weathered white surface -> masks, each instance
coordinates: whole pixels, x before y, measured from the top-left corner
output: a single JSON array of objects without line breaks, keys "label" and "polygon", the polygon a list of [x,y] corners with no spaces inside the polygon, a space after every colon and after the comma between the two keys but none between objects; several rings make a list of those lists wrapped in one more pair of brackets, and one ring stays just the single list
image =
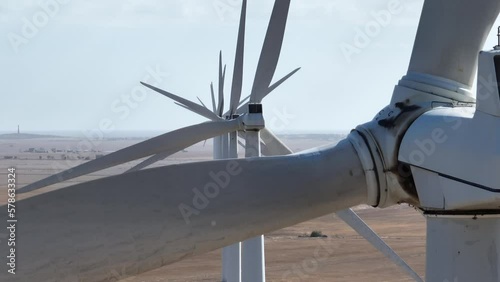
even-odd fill
[{"label": "weathered white surface", "polygon": [[272,155],[285,155],[290,154],[292,153],[291,149],[287,146],[276,136],[269,130],[267,128],[263,128],[260,132],[261,138],[269,151]]},{"label": "weathered white surface", "polygon": [[472,216],[439,216],[429,215],[427,218],[427,250],[426,273],[426,281],[447,281],[451,282],[458,281],[500,281],[500,262],[499,258],[500,250],[500,218],[498,215],[489,217],[479,216],[476,218]]},{"label": "weathered white surface", "polygon": [[[255,158],[247,160],[228,160],[176,165],[145,170],[102,179],[64,188],[26,199],[18,202],[18,247],[17,252],[19,267],[16,275],[7,277],[4,270],[0,274],[0,281],[108,281],[146,271],[193,255],[202,253],[339,210],[366,202],[366,180],[359,160],[351,144],[347,141],[342,141],[335,147],[311,153],[269,158]],[[216,185],[209,172],[219,174],[240,172],[230,177],[228,185],[217,194],[206,198],[193,191],[203,191],[207,184]],[[196,214],[190,215],[188,225],[178,207],[183,203],[197,210]],[[6,218],[6,206],[1,206],[0,217]],[[0,244],[0,253],[7,253],[7,244]]]},{"label": "weathered white surface", "polygon": [[290,0],[279,0],[274,3],[273,9],[260,55],[250,96],[250,103],[261,103],[262,100],[268,92],[276,69],[280,54],[284,36],[290,3]]},{"label": "weathered white surface", "polygon": [[494,50],[495,51],[481,52],[479,55],[479,62],[477,88],[476,94],[477,100],[477,110],[500,118],[500,96],[497,78],[499,74],[496,73],[495,60],[494,58],[500,56],[500,51]]},{"label": "weathered white surface", "polygon": [[208,122],[186,127],[170,132],[158,136],[109,154],[102,157],[82,164],[33,183],[21,188],[19,192],[27,192],[74,178],[137,159],[164,152],[176,152],[199,142],[227,132],[238,130],[240,126],[240,121],[237,119],[226,121],[218,121]]},{"label": "weathered white surface", "polygon": [[500,1],[494,0],[471,1],[467,0],[442,0],[438,1],[425,1],[416,37],[408,71],[413,72],[433,75],[453,80],[472,87],[474,79],[478,60],[477,56],[483,45],[500,10]]},{"label": "weathered white surface", "polygon": [[[406,133],[401,143],[398,157],[400,161],[430,171],[438,173],[451,179],[456,179],[476,185],[476,189],[500,191],[500,133],[500,118],[483,113],[472,108],[460,108],[437,108],[422,115],[413,123]],[[417,181],[417,190],[426,189],[431,187],[420,185]]]}]

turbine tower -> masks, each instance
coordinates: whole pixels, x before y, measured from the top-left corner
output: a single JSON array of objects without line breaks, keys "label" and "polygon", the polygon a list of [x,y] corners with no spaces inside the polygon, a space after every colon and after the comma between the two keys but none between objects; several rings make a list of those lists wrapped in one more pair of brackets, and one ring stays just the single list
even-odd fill
[{"label": "turbine tower", "polygon": [[[500,133],[496,129],[500,127],[500,50],[480,51],[500,10],[500,1],[433,0],[425,1],[407,74],[396,85],[389,105],[381,110],[373,120],[358,126],[338,144],[282,156],[227,159],[173,165],[141,170],[82,183],[16,201],[20,225],[16,231],[22,235],[22,247],[18,247],[17,256],[23,258],[23,268],[14,276],[9,276],[8,281],[36,281],[59,280],[104,281],[133,275],[324,215],[344,210],[362,203],[381,208],[407,202],[419,209],[427,219],[427,256],[426,281],[499,281],[500,192]],[[143,157],[170,154],[203,140],[245,130],[246,146],[260,144],[258,132],[264,126],[259,105],[273,77],[281,46],[263,47],[261,55],[272,66],[256,73],[247,112],[179,129],[153,138],[23,187],[18,192],[28,191]],[[289,0],[276,0],[268,31],[285,29],[281,19],[288,9]],[[478,79],[476,95],[471,91],[476,72]],[[7,218],[7,206],[1,206],[0,215]],[[0,251],[7,253],[6,244],[1,244]],[[1,272],[0,279],[7,280],[6,272]],[[195,103],[189,107],[205,108]]]}]

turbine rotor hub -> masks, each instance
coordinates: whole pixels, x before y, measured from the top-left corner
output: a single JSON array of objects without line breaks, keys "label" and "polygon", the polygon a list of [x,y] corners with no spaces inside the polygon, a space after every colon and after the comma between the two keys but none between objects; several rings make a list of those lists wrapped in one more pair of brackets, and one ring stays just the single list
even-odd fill
[{"label": "turbine rotor hub", "polygon": [[[420,202],[410,169],[407,165],[398,160],[399,149],[403,138],[411,124],[424,113],[437,107],[469,107],[474,106],[474,99],[469,97],[467,89],[458,86],[454,88],[449,80],[443,83],[443,79],[426,75],[424,79],[416,73],[404,77],[395,87],[392,98],[391,103],[380,111],[370,122],[357,126],[349,136],[349,138],[355,147],[362,162],[367,177],[368,195],[368,204],[377,207],[386,207],[404,202],[418,206]],[[418,82],[410,79],[415,77],[420,78]]]}]

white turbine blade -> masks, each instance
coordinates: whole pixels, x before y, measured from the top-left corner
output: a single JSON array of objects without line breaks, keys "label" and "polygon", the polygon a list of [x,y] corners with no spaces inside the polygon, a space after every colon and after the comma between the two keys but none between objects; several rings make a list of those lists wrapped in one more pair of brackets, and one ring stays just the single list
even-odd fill
[{"label": "white turbine blade", "polygon": [[72,168],[28,185],[19,189],[18,192],[26,192],[64,181],[114,166],[162,152],[171,151],[178,151],[204,140],[229,132],[238,130],[240,127],[240,120],[235,119],[233,120],[215,121],[203,123],[179,129],[150,139],[128,147]]},{"label": "white turbine blade", "polygon": [[260,56],[251,92],[250,103],[260,103],[263,97],[267,91],[270,85],[276,69],[283,41],[286,24],[290,2],[290,0],[276,0],[273,9]]},{"label": "white turbine blade", "polygon": [[261,135],[261,139],[265,144],[267,149],[271,152],[272,152],[272,155],[284,155],[291,154],[293,153],[291,149],[287,146],[276,136],[270,131],[266,128],[264,128],[260,131]]},{"label": "white turbine blade", "polygon": [[[5,272],[0,273],[0,281],[102,281],[123,278],[153,269],[195,255],[207,252],[250,238],[366,202],[367,188],[362,166],[355,150],[349,141],[344,140],[335,147],[319,149],[314,153],[276,157],[210,161],[160,167],[104,178],[40,194],[16,202],[17,220],[23,223],[16,227],[21,245],[17,250],[16,257],[22,258],[22,264],[14,276]],[[0,218],[7,218],[7,206],[0,206]],[[0,244],[0,252],[7,253],[8,244]]]},{"label": "white turbine blade", "polygon": [[[248,113],[248,106],[249,102],[244,102],[243,104],[239,106],[236,112],[236,114],[241,115],[247,113]],[[228,113],[230,112],[226,112],[226,114]]]},{"label": "white turbine blade", "polygon": [[425,1],[413,49],[408,71],[433,75],[453,80],[472,87],[476,72],[478,55],[500,11],[500,1],[496,0],[469,1],[465,0],[441,0],[439,1]]},{"label": "white turbine blade", "polygon": [[[297,68],[270,86],[267,90],[262,97],[262,99],[264,98],[294,74],[301,68]],[[238,114],[246,113],[248,109],[248,102],[244,102],[250,97],[248,96],[243,100],[242,100],[236,112]]]},{"label": "white turbine blade", "polygon": [[222,78],[222,89],[221,87],[222,99],[223,103],[219,113],[221,114],[223,113],[224,103],[224,95],[223,90],[225,81],[226,71],[226,64],[224,64]]},{"label": "white turbine blade", "polygon": [[199,97],[197,95],[197,98],[200,103],[204,108],[209,109],[207,107]]},{"label": "white turbine blade", "polygon": [[179,151],[180,150],[170,150],[165,152],[159,153],[150,157],[138,164],[131,168],[124,173],[127,173],[137,171],[142,169],[157,162],[162,160],[175,153]]},{"label": "white turbine blade", "polygon": [[188,110],[192,112],[195,112],[190,108],[188,107],[183,104],[176,102],[173,103],[178,106]]},{"label": "white turbine blade", "polygon": [[[285,155],[293,153],[281,140],[266,128],[261,130],[261,151],[264,156],[270,156]],[[157,154],[147,159],[126,171],[126,173],[136,171],[144,168],[155,163],[155,162],[160,161],[177,152],[170,150],[170,151]],[[177,103],[176,104],[189,110],[191,109],[181,104]],[[240,131],[237,133],[241,136],[244,132]]]},{"label": "white turbine blade", "polygon": [[141,82],[143,85],[179,103],[184,105],[187,108],[209,119],[214,119],[214,117],[217,118],[216,114],[215,114],[211,111],[205,107],[178,96],[169,92],[148,84],[144,82]]},{"label": "white turbine blade", "polygon": [[421,278],[400,256],[377,235],[355,212],[350,209],[338,211],[335,214],[355,230],[359,234],[369,242],[373,246],[387,257],[397,265],[403,269],[406,273],[416,281],[423,282]]},{"label": "white turbine blade", "polygon": [[268,88],[267,92],[263,95],[262,99],[266,96],[276,88],[282,84],[284,82],[298,71],[302,68],[299,68],[301,67],[297,68],[292,71],[279,80],[274,83]]},{"label": "white turbine blade", "polygon": [[[176,153],[181,150],[176,149],[172,149],[174,150],[171,150],[159,153],[152,156],[143,161],[126,171],[124,172],[127,173],[137,171],[147,167],[153,164],[166,158],[171,155]],[[175,102],[176,104],[189,110],[192,110],[181,104]],[[205,143],[202,145],[205,146]]]},{"label": "white turbine blade", "polygon": [[217,107],[216,105],[214,91],[213,86],[213,82],[211,82],[210,85],[211,94],[212,104],[213,113],[217,113]]},{"label": "white turbine blade", "polygon": [[[126,171],[126,173],[136,171],[144,168],[155,163],[155,162],[160,161],[175,153],[180,150],[169,150],[171,151],[164,152],[154,155]],[[205,108],[197,107],[189,107],[183,104],[174,101],[175,104],[188,110],[201,115],[214,121],[221,119],[215,113],[210,111],[203,103],[198,97],[197,97],[200,102]],[[157,91],[161,93],[163,90],[155,88],[156,87],[151,86],[153,90]],[[212,94],[212,98],[214,97],[212,84],[211,83]],[[215,99],[212,99],[213,105],[215,108]],[[174,94],[168,93],[174,96]],[[181,99],[183,98],[177,97]],[[191,103],[193,102],[187,101]]]},{"label": "white turbine blade", "polygon": [[224,106],[224,96],[223,92],[224,80],[224,76],[225,68],[224,66],[224,71],[223,73],[222,66],[222,51],[220,51],[219,56],[219,71],[218,90],[218,101],[217,114],[222,117],[222,114]]},{"label": "white turbine blade", "polygon": [[231,91],[230,104],[229,114],[231,116],[235,113],[239,103],[241,96],[242,89],[243,71],[244,47],[245,30],[246,12],[247,1],[243,0],[240,18],[239,28],[238,35],[235,58]]},{"label": "white turbine blade", "polygon": [[[177,102],[174,102],[174,104],[178,106],[188,110],[189,111],[194,113],[199,114],[207,118],[208,115],[206,116],[200,113],[200,111],[196,110],[185,105]],[[214,114],[210,119],[213,121],[221,120],[221,118],[220,118]]]},{"label": "white turbine blade", "polygon": [[244,104],[248,99],[249,101],[250,95],[249,95],[243,99],[239,102],[238,107],[239,107]]},{"label": "white turbine blade", "polygon": [[274,156],[274,154],[272,154],[272,153],[269,149],[264,142],[261,141],[260,143],[261,149],[261,155],[264,156]]}]

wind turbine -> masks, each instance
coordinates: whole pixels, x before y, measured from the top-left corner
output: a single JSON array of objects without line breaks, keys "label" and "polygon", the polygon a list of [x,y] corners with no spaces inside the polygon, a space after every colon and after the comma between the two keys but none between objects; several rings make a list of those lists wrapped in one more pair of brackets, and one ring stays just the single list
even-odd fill
[{"label": "wind turbine", "polygon": [[[212,112],[200,101],[201,105],[178,96],[174,94],[143,82],[143,85],[175,101],[178,105],[209,119],[215,121],[236,118],[241,114],[246,114],[244,121],[244,131],[238,131],[245,140],[246,157],[260,157],[260,143],[265,147],[268,155],[280,155],[289,154],[293,152],[271,132],[264,127],[261,101],[265,97],[300,69],[295,69],[282,78],[271,84],[278,61],[284,36],[290,1],[276,1],[262,49],[251,93],[248,97],[251,103],[243,103],[246,99],[240,102],[242,88],[245,27],[247,2],[243,0],[236,49],[235,63],[231,91],[231,97],[228,111],[224,113],[224,93],[223,88],[226,71],[226,67],[222,62],[222,52],[219,53],[219,61],[218,102],[216,106],[213,84],[210,85],[212,100]],[[264,237],[260,235],[242,243],[243,253],[240,263],[240,243],[224,248],[223,253],[223,281],[265,281],[265,270]],[[350,208],[338,213],[339,217],[352,227],[378,249],[406,271],[411,276],[418,280],[418,275],[357,216]],[[214,155],[215,159],[232,158],[237,158],[237,131],[224,135],[214,137]],[[131,168],[127,172],[137,171],[169,156],[177,151],[179,147],[175,147],[152,156]],[[76,167],[69,170],[59,181],[79,175],[80,167]],[[45,179],[31,185],[32,188],[40,183],[47,183]],[[84,167],[90,167],[93,163],[87,163]],[[261,142],[260,136],[261,131],[264,135]],[[103,166],[95,166],[99,169]],[[23,189],[31,189],[29,186]]]},{"label": "wind turbine", "polygon": [[[229,109],[227,113],[223,114],[224,102],[223,88],[226,69],[222,67],[222,53],[219,54],[219,72],[218,103],[216,108],[213,87],[211,83],[211,88],[213,111],[181,98],[176,95],[144,83],[144,85],[174,100],[181,106],[212,120],[237,118],[239,114],[255,106],[246,104],[239,108],[242,89],[244,44],[246,13],[246,1],[243,0],[238,35]],[[241,281],[242,274],[244,281],[263,281],[265,276],[263,235],[243,243],[243,249],[246,249],[241,263],[241,247],[240,243],[227,247],[223,249],[223,281]],[[297,68],[272,85],[270,84],[276,67],[284,32],[287,12],[283,8],[288,9],[289,3],[281,2],[281,6],[277,5],[273,11],[277,14],[273,17],[274,21],[270,23],[268,34],[265,41],[257,73],[261,73],[265,71],[271,71],[264,80],[256,78],[254,85],[258,83],[265,85],[265,89],[259,93],[261,99],[299,70]],[[231,158],[237,158],[237,131],[214,138],[214,159]],[[247,140],[247,152],[260,154],[260,138],[255,127],[250,129],[247,121],[245,131],[247,132],[244,136]],[[265,130],[265,139],[274,153],[282,153],[287,147],[270,132]],[[152,164],[150,160],[158,160],[158,156],[154,156],[142,163]],[[256,114],[260,118],[258,126],[263,125],[262,112]],[[250,99],[257,99],[255,92],[250,95]],[[274,31],[277,25],[281,25],[282,29]],[[244,265],[243,271],[240,270],[242,261]],[[251,139],[252,133],[257,134]],[[145,167],[139,163],[138,167]],[[271,48],[272,53],[267,52]]]},{"label": "wind turbine", "polygon": [[[500,10],[500,2],[492,0],[475,2],[462,0],[425,1],[408,72],[395,88],[391,102],[371,121],[359,126],[337,145],[285,156],[222,160],[158,167],[95,180],[34,196],[18,202],[20,226],[18,232],[24,236],[18,255],[23,258],[23,270],[9,281],[72,280],[106,281],[116,269],[124,276],[135,274],[326,214],[364,203],[381,208],[404,202],[412,204],[422,210],[428,221],[426,278],[430,281],[498,281],[500,220],[499,216],[500,166],[500,135],[494,129],[500,125],[500,96],[498,86],[500,66],[500,51],[480,52],[479,81],[491,79],[491,84],[478,83],[477,104],[471,91],[480,50],[492,25]],[[103,167],[171,150],[209,138],[244,129],[250,118],[251,111],[233,119],[199,124],[162,135],[93,161],[93,165]],[[21,189],[27,191],[58,180],[92,171],[95,167],[83,164],[71,172],[64,172],[41,182]],[[7,210],[4,205],[0,212],[5,218]]]},{"label": "wind turbine", "polygon": [[[238,97],[241,97],[243,73],[243,56],[246,10],[246,1],[243,1],[242,6],[235,60],[235,71],[233,75],[231,98],[229,110],[223,115],[224,98],[222,85],[224,85],[225,70],[222,66],[222,53],[219,53],[219,99],[216,107],[213,88],[211,83],[212,105],[212,112],[199,100],[202,105],[189,101],[169,92],[147,84],[143,83],[147,87],[174,100],[176,104],[211,120],[234,117],[234,114],[246,113],[245,108],[248,104],[241,105],[246,99],[240,102]],[[265,281],[265,258],[263,242],[264,238],[262,235],[242,243],[245,249],[242,261],[247,262],[241,270],[240,262],[240,243],[223,248],[223,270],[222,281],[241,281],[241,273],[243,273],[243,281]],[[392,260],[418,282],[420,277],[382,240],[358,217],[352,209],[346,209],[336,214],[379,250]],[[263,62],[260,68],[273,69],[268,66],[270,62],[264,51],[275,45],[281,44],[285,30],[286,12],[281,6],[275,6],[274,11],[282,11],[281,16],[273,14],[272,19],[280,20],[282,28],[277,31],[272,28],[277,24],[270,22],[268,31],[259,62]],[[290,154],[294,153],[270,131],[264,127],[259,129],[264,135],[264,139],[255,137],[246,143],[250,143],[250,155],[260,151],[255,140],[261,139],[260,144],[266,147],[267,155],[271,156]],[[237,144],[236,133],[234,131],[227,142],[227,135],[214,138],[214,159],[238,158],[236,148]],[[300,69],[297,68],[262,92],[268,94],[283,82]],[[158,160],[158,157],[154,156],[133,168],[145,168],[144,164],[151,164],[151,159]],[[280,48],[273,48],[275,56],[279,56]],[[240,136],[244,139],[246,134],[256,133],[251,131],[244,134],[240,131]],[[250,100],[257,100],[253,95],[249,96]],[[273,59],[277,65],[277,58]],[[237,108],[238,104],[242,107]],[[259,123],[264,124],[263,120]],[[260,93],[256,91],[252,93]]]}]

